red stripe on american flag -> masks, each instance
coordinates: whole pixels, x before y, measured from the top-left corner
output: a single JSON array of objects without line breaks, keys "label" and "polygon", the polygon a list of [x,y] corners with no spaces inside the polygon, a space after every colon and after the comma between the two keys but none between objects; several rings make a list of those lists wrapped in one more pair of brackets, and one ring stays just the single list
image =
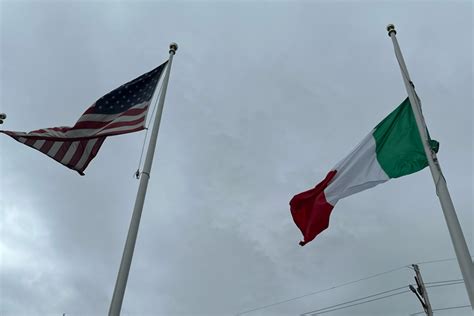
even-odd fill
[{"label": "red stripe on american flag", "polygon": [[67,152],[72,143],[73,142],[67,141],[65,141],[61,146],[57,153],[56,154],[53,158],[58,161],[60,162],[63,158],[64,156]]},{"label": "red stripe on american flag", "polygon": [[117,117],[112,120],[106,121],[81,121],[76,123],[73,129],[98,129],[103,127],[106,126],[114,121],[119,118],[130,116],[137,116],[142,114],[148,110],[148,108],[145,108],[141,109],[131,109],[125,112],[121,115]]},{"label": "red stripe on american flag", "polygon": [[0,133],[3,133],[16,139],[17,141],[17,137],[15,132],[7,131],[1,131],[0,129]]},{"label": "red stripe on american flag", "polygon": [[143,117],[132,121],[120,122],[112,123],[106,126],[101,132],[103,132],[109,129],[110,129],[127,126],[133,126],[145,121],[145,117]]},{"label": "red stripe on american flag", "polygon": [[70,127],[52,127],[54,128],[41,129],[29,132],[30,133],[36,133],[40,134],[42,133],[46,133],[50,131],[65,132],[71,129]]},{"label": "red stripe on american flag", "polygon": [[32,147],[36,141],[37,140],[32,139],[28,139],[24,144],[28,146]]},{"label": "red stripe on american flag", "polygon": [[105,137],[101,137],[101,139],[100,137],[94,146],[92,150],[91,155],[94,157],[97,153],[105,139]]},{"label": "red stripe on american flag", "polygon": [[87,168],[88,165],[91,161],[96,155],[101,146],[104,141],[106,137],[101,137],[97,139],[97,141],[92,149],[92,150],[86,162],[85,162],[83,167],[79,170],[76,170],[82,175],[84,175],[83,171]]},{"label": "red stripe on american flag", "polygon": [[121,131],[109,132],[102,135],[106,136],[111,136],[120,135],[125,133],[129,133],[143,130],[144,128],[145,130],[144,126],[142,126],[132,129],[128,129],[124,131]]},{"label": "red stripe on american flag", "polygon": [[133,108],[133,107],[126,111],[122,114],[119,116],[132,116],[139,115],[147,111],[148,109],[148,105],[142,108]]},{"label": "red stripe on american flag", "polygon": [[45,142],[39,150],[40,151],[46,154],[47,154],[53,145],[55,143],[52,141],[46,140]]},{"label": "red stripe on american flag", "polygon": [[81,115],[90,114],[96,113],[95,112],[94,108],[96,103],[93,104]]},{"label": "red stripe on american flag", "polygon": [[86,146],[88,141],[84,140],[81,140],[79,143],[77,148],[73,156],[67,166],[74,169],[74,168],[81,158],[84,153]]}]

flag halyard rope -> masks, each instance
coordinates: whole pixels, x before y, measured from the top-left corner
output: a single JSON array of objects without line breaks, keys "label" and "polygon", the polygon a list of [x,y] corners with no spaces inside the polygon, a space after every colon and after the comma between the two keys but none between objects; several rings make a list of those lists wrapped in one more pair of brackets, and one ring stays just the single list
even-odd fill
[{"label": "flag halyard rope", "polygon": [[134,176],[137,180],[140,179],[140,175],[141,175],[140,169],[142,165],[142,160],[146,142],[147,137],[149,129],[149,127],[153,119],[155,111],[156,111],[158,101],[160,96],[162,92],[163,85],[161,85],[158,93],[155,98],[155,102],[154,103],[152,112],[150,116],[150,121],[149,119],[148,123],[145,128],[146,131],[143,140],[140,156],[137,169],[134,174]]}]

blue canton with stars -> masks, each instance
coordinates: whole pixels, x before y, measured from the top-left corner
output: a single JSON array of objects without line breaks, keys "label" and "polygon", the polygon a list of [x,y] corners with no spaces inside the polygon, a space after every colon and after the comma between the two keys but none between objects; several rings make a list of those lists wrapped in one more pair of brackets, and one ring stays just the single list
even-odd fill
[{"label": "blue canton with stars", "polygon": [[152,97],[159,79],[167,63],[166,62],[154,69],[108,93],[95,102],[94,113],[99,114],[115,114],[123,112],[134,106],[146,101],[150,101]]}]

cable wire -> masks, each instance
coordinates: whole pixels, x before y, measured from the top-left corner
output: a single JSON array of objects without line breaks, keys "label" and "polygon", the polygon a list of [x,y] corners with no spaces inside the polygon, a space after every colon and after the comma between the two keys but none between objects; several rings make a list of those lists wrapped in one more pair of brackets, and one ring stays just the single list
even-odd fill
[{"label": "cable wire", "polygon": [[463,281],[459,281],[461,282],[456,282],[441,284],[426,286],[426,288],[431,288],[438,287],[447,286],[459,284],[463,284],[465,282]]},{"label": "cable wire", "polygon": [[392,296],[400,294],[407,292],[409,292],[408,287],[409,286],[403,286],[397,288],[377,293],[367,296],[349,301],[326,307],[301,314],[301,316],[310,315],[320,314],[329,312],[331,311],[349,307],[381,299],[382,298],[378,298],[364,302],[359,303],[334,309],[336,307],[337,307],[353,303],[384,294],[385,294],[403,289],[406,289],[397,294],[391,294],[387,296],[381,297],[383,298]]},{"label": "cable wire", "polygon": [[[402,291],[398,291],[408,287],[405,286],[397,288],[381,292],[364,297],[341,303],[323,308],[304,313],[299,316],[306,316],[310,315],[312,316],[326,313],[359,305],[371,302],[382,299],[401,294],[411,292],[407,289]],[[428,288],[447,286],[459,284],[464,283],[463,281],[455,280],[448,280],[444,281],[438,281],[437,283],[444,282],[446,284],[437,284],[425,287]],[[386,295],[372,299],[368,300],[366,299],[389,293],[395,291],[399,292]]]},{"label": "cable wire", "polygon": [[[441,262],[452,261],[456,260],[458,259],[454,257],[453,258],[449,258],[434,260],[421,262],[415,263],[419,265],[428,264]],[[474,258],[472,255],[471,258],[471,259]]]},{"label": "cable wire", "polygon": [[[458,306],[442,308],[434,309],[431,311],[439,311],[446,310],[457,309],[471,307],[471,305],[465,305],[461,306]],[[410,315],[410,316],[421,315],[419,314],[423,314],[426,312],[422,311],[424,312],[419,312],[411,314]]]},{"label": "cable wire", "polygon": [[448,258],[444,259],[434,260],[421,262],[415,263],[419,265],[428,264],[442,262],[451,261],[456,260],[456,258]]},{"label": "cable wire", "polygon": [[[406,265],[397,268],[371,275],[366,277],[351,281],[340,284],[327,288],[305,294],[276,302],[258,307],[251,309],[235,314],[235,316],[238,316],[254,312],[260,310],[283,304],[292,301],[300,299],[325,292],[342,287],[359,282],[373,278],[407,268],[411,269],[410,265]],[[420,265],[436,263],[456,260],[456,258],[445,258],[436,260],[426,261],[415,263]],[[446,283],[447,281],[436,281],[434,282],[425,282],[425,284]],[[461,279],[456,280],[450,280],[448,282],[455,281],[461,281]]]},{"label": "cable wire", "polygon": [[424,282],[425,285],[432,284],[444,283],[459,282],[464,282],[464,280],[462,279],[456,279],[452,280],[440,281]]},{"label": "cable wire", "polygon": [[[398,295],[406,293],[409,293],[408,289],[407,291],[403,291],[396,293],[391,294],[377,298],[369,300],[362,302],[356,303],[349,305],[324,311],[311,314],[310,316],[313,316],[331,312],[338,310],[347,308],[375,301]],[[305,315],[307,314],[303,314],[301,315]]]},{"label": "cable wire", "polygon": [[295,300],[325,292],[338,288],[343,287],[348,285],[366,280],[390,273],[407,268],[409,266],[402,266],[397,268],[382,272],[375,274],[359,279],[347,282],[340,284],[327,288],[309,293],[295,297],[280,301],[266,305],[258,307],[238,313],[236,316],[238,316],[253,312],[259,310],[264,309],[285,303]]}]

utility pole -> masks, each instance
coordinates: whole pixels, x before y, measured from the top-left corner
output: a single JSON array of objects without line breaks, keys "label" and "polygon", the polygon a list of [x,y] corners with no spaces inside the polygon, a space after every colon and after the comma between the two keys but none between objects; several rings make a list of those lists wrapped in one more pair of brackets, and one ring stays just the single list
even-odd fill
[{"label": "utility pole", "polygon": [[415,287],[411,285],[409,285],[410,290],[416,295],[422,305],[424,311],[427,316],[433,316],[433,313],[431,305],[428,296],[419,268],[417,264],[413,264],[412,266],[416,274],[415,279],[417,286],[416,290]]}]

